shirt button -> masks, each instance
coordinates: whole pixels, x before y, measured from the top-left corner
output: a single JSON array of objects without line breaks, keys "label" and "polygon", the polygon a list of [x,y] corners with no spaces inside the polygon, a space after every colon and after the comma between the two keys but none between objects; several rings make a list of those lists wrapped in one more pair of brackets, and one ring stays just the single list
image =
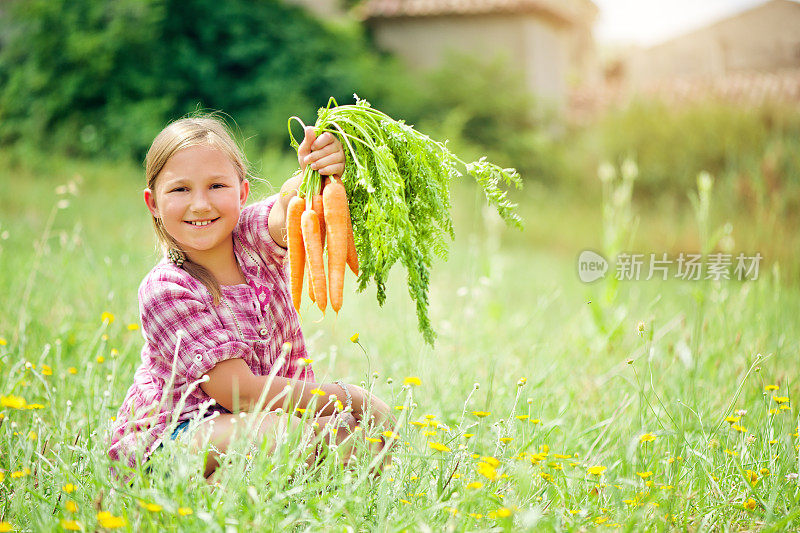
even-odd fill
[{"label": "shirt button", "polygon": [[259,330],[259,334],[263,337],[265,337],[267,336],[269,332],[268,332],[267,328],[263,327]]}]

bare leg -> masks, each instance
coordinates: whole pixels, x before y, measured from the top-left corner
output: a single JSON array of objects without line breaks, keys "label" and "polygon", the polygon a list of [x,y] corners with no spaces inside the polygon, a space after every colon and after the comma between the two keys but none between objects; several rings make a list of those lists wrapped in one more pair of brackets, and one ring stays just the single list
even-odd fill
[{"label": "bare leg", "polygon": [[[317,418],[318,424],[314,426],[294,416],[279,415],[269,412],[257,414],[248,413],[244,418],[236,414],[222,414],[201,422],[190,441],[195,449],[202,450],[207,442],[214,448],[209,452],[203,474],[208,479],[214,473],[219,464],[219,453],[225,453],[238,432],[250,430],[253,434],[253,443],[259,445],[266,439],[268,443],[267,450],[272,453],[280,441],[284,439],[287,432],[297,430],[303,424],[304,430],[313,431],[317,442],[323,440],[330,444],[339,445],[343,463],[348,463],[353,446],[348,442],[341,446],[354,430],[357,421],[350,415],[338,415],[348,424],[334,432],[329,432],[328,424],[335,425],[335,416],[325,416]],[[306,463],[312,466],[315,460],[315,451],[312,449]]]},{"label": "bare leg", "polygon": [[[234,414],[222,414],[202,422],[191,438],[191,442],[196,449],[201,450],[207,442],[221,453],[225,453],[238,432],[247,430],[250,423],[254,423],[254,431],[253,442],[259,444],[266,439],[269,443],[267,448],[270,452],[274,451],[277,444],[282,439],[289,429],[287,425],[291,425],[291,430],[295,429],[302,423],[299,419],[289,416],[279,416],[273,413],[262,413],[260,414],[249,414],[244,417]],[[219,454],[212,449],[208,455],[203,476],[208,478],[216,469],[219,464]]]}]

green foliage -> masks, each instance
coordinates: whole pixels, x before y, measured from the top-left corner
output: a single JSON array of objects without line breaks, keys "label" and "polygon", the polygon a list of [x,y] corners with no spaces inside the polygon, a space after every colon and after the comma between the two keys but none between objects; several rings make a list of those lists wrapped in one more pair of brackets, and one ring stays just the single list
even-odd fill
[{"label": "green foliage", "polygon": [[746,201],[752,201],[754,196],[779,194],[783,197],[781,209],[790,211],[797,207],[800,189],[800,112],[788,106],[766,105],[760,107],[742,106],[711,101],[677,107],[658,100],[638,100],[622,110],[611,112],[584,132],[601,157],[619,163],[631,156],[639,163],[640,173],[637,188],[643,195],[654,196],[666,193],[683,197],[686,190],[694,187],[696,176],[703,170],[716,177],[728,192]]},{"label": "green foliage", "polygon": [[[331,98],[327,108],[320,108],[316,127],[317,136],[327,131],[339,137],[347,153],[346,166],[342,181],[347,192],[360,268],[359,290],[363,290],[371,279],[376,285],[378,302],[382,305],[386,299],[385,286],[391,267],[399,260],[406,269],[409,293],[416,304],[419,328],[427,342],[432,344],[435,336],[428,315],[428,288],[433,254],[446,259],[448,240],[454,237],[450,205],[449,181],[462,175],[458,167],[463,167],[481,186],[490,205],[494,206],[506,221],[521,227],[521,221],[514,211],[515,206],[498,185],[522,186],[516,169],[499,167],[482,159],[467,164],[453,154],[443,143],[435,141],[401,121],[397,121],[370,106],[367,101],[358,99],[355,105],[336,106],[335,100]],[[319,177],[308,166],[300,189],[308,196],[318,189]],[[292,119],[289,124],[293,147],[299,146],[291,133]]]},{"label": "green foliage", "polygon": [[24,141],[76,155],[132,156],[140,161],[153,138],[166,123],[199,108],[221,109],[235,118],[246,136],[261,135],[260,144],[283,140],[282,123],[289,114],[309,114],[332,94],[343,98],[358,89],[373,89],[379,82],[369,82],[379,76],[379,59],[368,51],[357,27],[325,25],[298,8],[277,0],[189,1],[167,0],[22,0],[9,3],[0,19],[0,35],[4,35],[0,56],[0,145]]},{"label": "green foliage", "polygon": [[456,144],[475,154],[484,154],[491,160],[516,168],[524,179],[552,185],[571,179],[565,147],[562,143],[557,109],[550,103],[532,95],[524,84],[520,72],[501,57],[491,61],[468,56],[451,54],[443,62],[441,67],[421,77],[419,93],[414,95],[414,101],[406,104],[403,116],[423,129],[452,140]]}]

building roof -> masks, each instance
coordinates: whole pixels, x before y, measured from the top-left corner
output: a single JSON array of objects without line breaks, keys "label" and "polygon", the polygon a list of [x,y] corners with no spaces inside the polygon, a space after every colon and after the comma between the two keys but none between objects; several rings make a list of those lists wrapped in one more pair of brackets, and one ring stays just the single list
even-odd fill
[{"label": "building roof", "polygon": [[438,16],[471,15],[530,13],[537,13],[548,15],[567,23],[592,22],[597,15],[598,9],[591,0],[367,0],[361,7],[361,17],[365,19],[409,18]]}]

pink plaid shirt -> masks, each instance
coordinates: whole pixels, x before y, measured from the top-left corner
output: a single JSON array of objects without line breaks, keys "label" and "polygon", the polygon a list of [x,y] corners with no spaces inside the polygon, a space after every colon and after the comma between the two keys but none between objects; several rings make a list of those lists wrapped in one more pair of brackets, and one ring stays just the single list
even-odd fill
[{"label": "pink plaid shirt", "polygon": [[184,270],[165,260],[151,270],[139,287],[140,316],[145,344],[141,353],[141,362],[112,427],[109,455],[112,459],[125,461],[131,467],[136,466],[138,453],[145,460],[167,437],[168,426],[199,416],[206,416],[223,411],[199,386],[201,378],[219,362],[234,358],[242,358],[255,375],[268,375],[285,342],[291,342],[291,350],[287,361],[276,375],[314,381],[313,371],[308,367],[298,367],[297,362],[307,354],[297,314],[292,305],[285,265],[286,250],[273,241],[268,229],[269,213],[277,199],[277,195],[245,208],[233,233],[234,251],[248,284],[222,286],[222,302],[214,307],[210,291]]}]

